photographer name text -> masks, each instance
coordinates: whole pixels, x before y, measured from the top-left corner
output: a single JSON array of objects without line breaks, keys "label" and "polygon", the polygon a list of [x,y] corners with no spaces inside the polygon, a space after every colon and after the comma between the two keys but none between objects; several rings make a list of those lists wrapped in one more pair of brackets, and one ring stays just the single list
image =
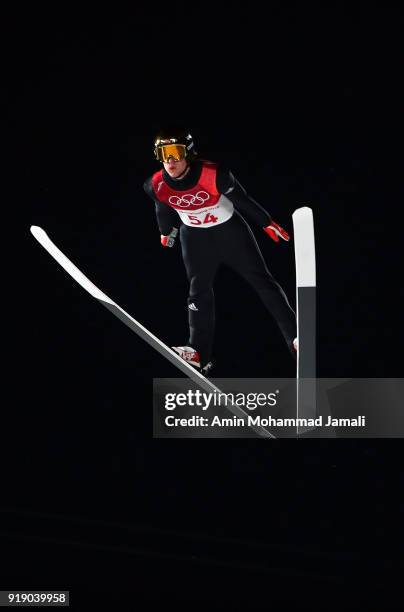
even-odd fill
[{"label": "photographer name text", "polygon": [[211,418],[193,415],[187,418],[169,415],[165,417],[165,425],[168,427],[247,427],[255,426],[268,427],[351,427],[356,428],[361,427],[365,427],[365,415],[359,415],[355,418],[334,418],[329,415],[326,420],[321,416],[314,418],[280,418],[256,416],[249,415],[245,417],[238,417],[234,416],[225,418],[217,416]]}]

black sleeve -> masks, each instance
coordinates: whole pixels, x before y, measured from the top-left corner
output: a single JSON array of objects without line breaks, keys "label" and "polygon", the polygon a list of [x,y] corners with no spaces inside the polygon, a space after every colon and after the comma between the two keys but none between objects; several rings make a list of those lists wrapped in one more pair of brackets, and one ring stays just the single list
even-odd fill
[{"label": "black sleeve", "polygon": [[244,213],[258,225],[265,227],[271,223],[272,219],[268,212],[253,199],[245,190],[233,175],[230,170],[219,167],[217,172],[216,183],[218,191],[227,197],[233,204],[236,209],[242,213]]},{"label": "black sleeve", "polygon": [[145,181],[143,186],[145,193],[155,202],[155,209],[159,230],[161,234],[166,236],[169,235],[173,227],[178,227],[182,224],[177,212],[176,213],[173,209],[156,199],[152,185],[152,179],[150,178]]}]

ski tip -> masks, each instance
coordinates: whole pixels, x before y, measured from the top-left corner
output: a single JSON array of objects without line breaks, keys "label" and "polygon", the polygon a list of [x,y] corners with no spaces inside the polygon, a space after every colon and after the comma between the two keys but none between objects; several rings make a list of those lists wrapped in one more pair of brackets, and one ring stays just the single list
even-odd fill
[{"label": "ski tip", "polygon": [[44,237],[47,237],[47,234],[41,227],[33,225],[30,227],[30,230],[33,236],[38,240],[39,240]]}]

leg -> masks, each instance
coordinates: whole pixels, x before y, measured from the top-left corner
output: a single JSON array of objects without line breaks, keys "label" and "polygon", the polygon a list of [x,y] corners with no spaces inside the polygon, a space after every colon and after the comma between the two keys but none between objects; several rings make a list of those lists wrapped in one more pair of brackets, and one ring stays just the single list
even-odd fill
[{"label": "leg", "polygon": [[218,264],[216,251],[211,240],[208,235],[208,230],[189,229],[184,226],[181,230],[181,242],[183,258],[190,286],[188,300],[187,299],[189,318],[189,337],[188,344],[199,352],[202,365],[208,363],[212,355],[215,321],[215,313],[213,283]]},{"label": "leg", "polygon": [[285,293],[269,271],[250,228],[242,218],[238,217],[237,222],[233,224],[234,234],[226,259],[226,263],[235,270],[252,285],[260,296],[266,307],[275,319],[292,355],[296,358],[296,353],[293,347],[293,341],[297,334],[296,317],[289,303]]}]

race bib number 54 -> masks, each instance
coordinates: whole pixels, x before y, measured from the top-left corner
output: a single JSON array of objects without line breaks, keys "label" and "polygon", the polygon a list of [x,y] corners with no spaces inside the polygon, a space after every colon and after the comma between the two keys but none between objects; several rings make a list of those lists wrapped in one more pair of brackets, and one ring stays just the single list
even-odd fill
[{"label": "race bib number 54", "polygon": [[218,217],[215,216],[210,213],[207,213],[204,218],[203,220],[199,218],[196,216],[191,215],[187,215],[189,220],[192,225],[199,225],[204,224],[215,223],[218,221]]}]

